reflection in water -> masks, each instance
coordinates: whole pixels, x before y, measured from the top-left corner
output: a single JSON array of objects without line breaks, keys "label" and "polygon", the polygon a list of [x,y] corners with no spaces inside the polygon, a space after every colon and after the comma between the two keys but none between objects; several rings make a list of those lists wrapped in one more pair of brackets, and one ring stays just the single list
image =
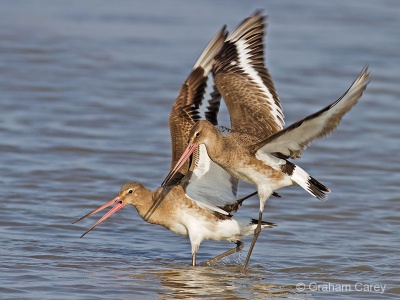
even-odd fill
[{"label": "reflection in water", "polygon": [[[384,295],[400,294],[399,268],[399,207],[400,157],[388,153],[399,153],[399,47],[400,9],[400,1],[304,1],[231,1],[228,6],[222,1],[179,1],[179,7],[166,1],[112,1],[95,6],[88,1],[42,1],[0,1],[0,141],[0,185],[3,199],[0,203],[0,299],[123,299],[224,298],[228,299],[313,298],[343,299],[343,293],[297,293],[295,286],[299,282],[387,284]],[[236,255],[212,267],[189,268],[190,256],[187,238],[146,223],[132,210],[123,211],[95,233],[82,240],[78,238],[87,227],[69,225],[73,219],[110,199],[125,181],[139,180],[155,190],[168,171],[170,160],[169,112],[180,86],[205,43],[225,23],[231,28],[257,8],[263,8],[271,20],[266,39],[266,58],[283,103],[287,124],[301,118],[333,101],[363,65],[370,64],[372,81],[361,102],[331,137],[314,145],[305,153],[301,164],[333,189],[328,202],[321,203],[306,196],[297,188],[282,190],[283,199],[271,199],[266,210],[266,220],[278,223],[278,227],[265,232],[256,246],[248,272],[240,274],[241,263]],[[200,254],[204,260],[222,252],[233,244],[203,243]],[[241,208],[239,216],[250,217],[257,213],[257,201],[252,200]],[[376,299],[380,294],[354,292],[346,298]],[[221,125],[230,125],[225,108],[221,107]],[[240,193],[252,193],[253,187],[243,185]]]},{"label": "reflection in water", "polygon": [[149,279],[149,284],[154,284],[156,280],[164,288],[157,291],[165,299],[171,298],[176,299],[187,299],[200,297],[208,299],[218,296],[219,299],[257,299],[286,298],[289,294],[292,298],[297,296],[301,299],[304,299],[305,294],[297,294],[295,285],[278,285],[271,283],[267,283],[266,272],[262,269],[254,270],[245,273],[241,273],[242,264],[226,264],[222,262],[217,264],[212,267],[193,267],[182,264],[167,264],[162,268],[142,271],[138,274],[131,275],[131,277],[143,284],[145,278]]}]

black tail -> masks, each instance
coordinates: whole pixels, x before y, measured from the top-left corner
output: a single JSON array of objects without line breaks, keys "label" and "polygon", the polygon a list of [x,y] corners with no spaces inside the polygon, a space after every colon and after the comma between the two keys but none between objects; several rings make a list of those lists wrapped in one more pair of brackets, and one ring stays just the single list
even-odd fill
[{"label": "black tail", "polygon": [[[273,227],[277,226],[277,224],[270,222],[265,221],[261,221],[261,225],[263,226],[264,224],[264,226]],[[258,223],[258,219],[251,219],[251,223],[249,224],[252,224],[257,225]]]},{"label": "black tail", "polygon": [[311,176],[310,176],[308,180],[309,185],[309,189],[317,198],[321,200],[325,198],[326,197],[326,193],[330,193],[330,189]]}]

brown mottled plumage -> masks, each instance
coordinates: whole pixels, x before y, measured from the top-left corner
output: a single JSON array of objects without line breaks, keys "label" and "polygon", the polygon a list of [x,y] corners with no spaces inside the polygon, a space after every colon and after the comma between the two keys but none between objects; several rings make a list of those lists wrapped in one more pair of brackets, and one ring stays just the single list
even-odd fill
[{"label": "brown mottled plumage", "polygon": [[[259,142],[282,129],[284,120],[281,104],[270,75],[264,63],[263,37],[264,39],[265,18],[259,10],[250,17],[244,20],[225,41],[220,51],[216,56],[212,71],[218,96],[222,95],[227,106],[230,116],[232,132],[226,140],[227,144],[242,142],[247,145]],[[172,169],[161,185],[174,184],[180,176],[181,169],[186,166],[189,157],[182,157],[183,165],[179,161],[176,165],[179,169]],[[227,160],[223,164],[217,163],[232,175],[236,173],[229,169],[231,165],[229,159],[239,158],[240,154],[236,152],[229,155],[224,156]],[[272,178],[279,178],[284,175],[270,168],[268,175]],[[199,162],[199,149],[196,148],[192,160],[195,164]],[[233,191],[239,183],[234,175],[231,179]],[[262,165],[256,160],[251,164],[257,169],[262,169]],[[214,107],[219,107],[219,96],[212,100]],[[246,269],[251,254],[251,250],[247,257],[244,269]],[[238,132],[242,135],[240,139],[234,138]],[[204,152],[213,151],[213,149],[200,149]],[[214,125],[218,124],[207,118]],[[278,196],[274,191],[271,191],[273,195]],[[253,239],[252,247],[254,247],[255,239]],[[212,159],[215,164],[218,160]],[[209,185],[202,188],[208,189]],[[258,220],[261,222],[261,215]],[[225,146],[229,148],[230,144]]]},{"label": "brown mottled plumage", "polygon": [[[239,239],[244,236],[253,234],[255,229],[258,225],[256,220],[241,221],[232,217],[231,212],[236,211],[245,198],[236,200],[237,181],[219,166],[211,162],[206,154],[200,150],[196,153],[197,159],[193,161],[189,172],[189,163],[182,164],[174,177],[171,185],[159,188],[152,192],[139,183],[128,183],[121,188],[119,195],[104,205],[75,221],[74,223],[94,214],[113,204],[115,206],[81,236],[83,236],[126,205],[133,205],[143,220],[150,223],[160,225],[178,234],[189,236],[192,248],[192,265],[196,265],[196,254],[202,240],[224,240],[235,242],[237,246],[206,262],[212,263],[243,248],[243,244]],[[191,128],[200,118],[198,109],[203,99],[207,79],[216,55],[222,46],[227,34],[224,26],[219,33],[213,38],[201,55],[181,89],[171,111],[169,122],[172,142],[172,167],[176,164],[185,149]],[[206,114],[207,120],[216,124],[220,98],[220,93],[216,89],[212,94]],[[210,180],[215,184],[203,192],[201,184],[207,184]],[[262,228],[273,227],[274,223],[262,222]],[[198,197],[191,197],[187,194],[199,192]],[[200,162],[207,169],[206,173],[198,164]],[[216,199],[207,201],[210,197]]]},{"label": "brown mottled plumage", "polygon": [[[306,147],[313,141],[329,134],[337,127],[344,114],[350,110],[359,100],[368,83],[369,73],[366,67],[347,91],[335,102],[323,109],[282,130],[284,124],[281,105],[268,72],[264,67],[262,56],[262,38],[261,38],[263,18],[247,19],[242,25],[253,24],[254,28],[251,32],[243,32],[239,29],[227,38],[220,52],[216,55],[213,73],[217,87],[227,104],[231,119],[232,132],[223,136],[211,123],[204,120],[198,121],[189,134],[189,144],[178,163],[167,176],[167,180],[173,177],[175,173],[181,166],[199,146],[204,146],[211,160],[236,178],[256,185],[260,200],[259,225],[266,200],[278,189],[292,185],[299,185],[315,197],[323,199],[330,190],[308,174],[301,168],[286,160],[286,158],[297,158]],[[260,231],[258,226],[254,236],[244,267],[246,268],[252,251]]]},{"label": "brown mottled plumage", "polygon": [[[171,168],[175,165],[185,149],[191,127],[201,118],[198,110],[202,103],[207,85],[207,79],[216,55],[221,48],[227,35],[225,25],[220,31],[210,42],[193,68],[192,71],[181,88],[179,94],[172,107],[169,120],[172,148],[172,155]],[[178,178],[174,181],[179,181],[187,172],[189,165],[186,163],[180,168]],[[211,119],[216,118],[213,114],[209,113]],[[216,114],[219,112],[216,109]],[[212,105],[210,109],[214,108]]]},{"label": "brown mottled plumage", "polygon": [[215,63],[213,67],[213,73],[215,82],[218,89],[225,101],[230,115],[232,130],[255,136],[260,139],[265,138],[281,129],[284,124],[284,116],[282,112],[281,102],[276,91],[271,77],[264,63],[264,51],[263,43],[265,23],[265,17],[258,11],[251,17],[242,22],[238,27],[226,40],[221,50],[215,58]]},{"label": "brown mottled plumage", "polygon": [[[104,205],[73,222],[75,223],[100,211],[114,204],[115,206],[83,234],[82,237],[126,205],[133,205],[142,219],[149,223],[163,226],[175,233],[189,237],[192,247],[192,266],[196,266],[196,255],[200,245],[203,240],[225,240],[236,243],[236,247],[223,253],[204,263],[208,265],[226,256],[241,250],[244,245],[240,240],[243,236],[252,235],[258,224],[252,220],[247,222],[238,221],[230,216],[221,215],[208,209],[204,208],[191,199],[187,197],[183,187],[180,185],[162,188],[161,187],[152,192],[139,183],[133,182],[124,185],[120,190],[119,195]],[[261,226],[264,228],[276,226],[274,223],[266,222],[262,222]]]}]

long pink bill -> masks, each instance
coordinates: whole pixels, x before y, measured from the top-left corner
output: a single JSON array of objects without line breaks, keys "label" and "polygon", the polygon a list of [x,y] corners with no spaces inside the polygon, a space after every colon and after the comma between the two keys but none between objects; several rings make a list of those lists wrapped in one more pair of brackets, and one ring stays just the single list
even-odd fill
[{"label": "long pink bill", "polygon": [[170,171],[164,180],[161,186],[163,187],[169,183],[169,182],[174,176],[177,172],[189,158],[196,149],[197,147],[197,145],[193,144],[189,144],[188,146],[183,153],[181,157],[178,161],[174,168]]},{"label": "long pink bill", "polygon": [[[104,221],[112,215],[124,207],[125,205],[124,203],[120,201],[109,211],[99,220],[93,225],[84,233],[82,234],[80,238],[81,238],[84,236],[93,229]],[[108,204],[107,202],[106,206]]]},{"label": "long pink bill", "polygon": [[85,218],[90,216],[100,211],[117,202],[121,200],[119,196],[117,196],[117,197],[113,199],[107,203],[100,207],[87,214],[80,218],[72,222],[72,224],[74,224]]}]

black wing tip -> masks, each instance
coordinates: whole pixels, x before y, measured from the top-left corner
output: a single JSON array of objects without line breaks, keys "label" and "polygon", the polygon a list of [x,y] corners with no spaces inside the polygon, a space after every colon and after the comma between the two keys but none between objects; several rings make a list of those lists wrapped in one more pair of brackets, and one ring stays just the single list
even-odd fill
[{"label": "black wing tip", "polygon": [[223,36],[224,38],[225,40],[227,36],[228,36],[229,32],[227,29],[227,25],[225,23],[221,28],[219,32],[219,34]]}]

